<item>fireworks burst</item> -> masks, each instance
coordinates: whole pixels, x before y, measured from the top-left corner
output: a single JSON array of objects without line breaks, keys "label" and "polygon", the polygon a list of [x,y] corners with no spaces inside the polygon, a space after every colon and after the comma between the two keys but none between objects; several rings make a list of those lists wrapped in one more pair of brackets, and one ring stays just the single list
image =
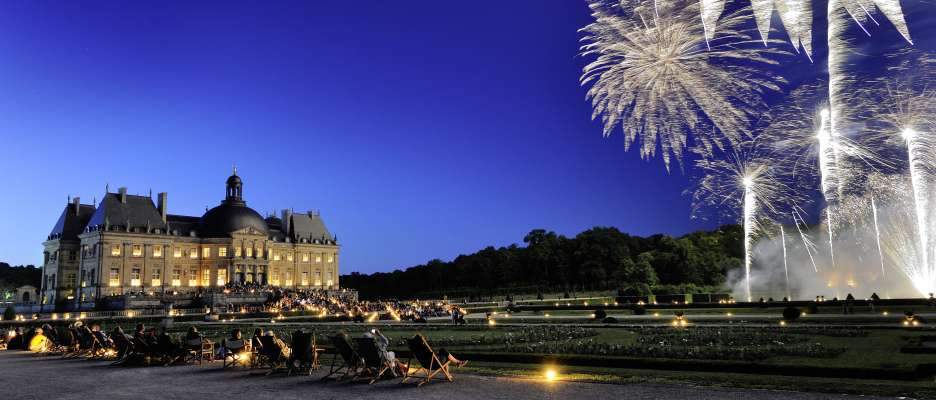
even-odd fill
[{"label": "fireworks burst", "polygon": [[697,187],[692,194],[693,206],[693,216],[699,216],[704,209],[716,209],[722,212],[722,216],[742,221],[744,234],[744,246],[745,294],[749,302],[752,300],[750,279],[754,240],[758,235],[768,233],[765,228],[789,210],[795,210],[801,197],[785,182],[789,172],[784,170],[783,164],[776,163],[771,154],[758,144],[754,138],[739,145],[740,151],[732,152],[722,159],[700,157],[695,166],[701,175]]},{"label": "fireworks burst", "polygon": [[597,58],[584,67],[580,80],[582,85],[592,85],[587,94],[593,106],[593,118],[601,117],[607,137],[619,123],[624,134],[626,151],[638,140],[641,156],[645,159],[654,156],[659,144],[666,169],[670,169],[671,157],[681,163],[692,133],[693,146],[710,156],[715,148],[722,149],[740,142],[752,119],[764,107],[763,94],[768,91],[778,91],[783,79],[766,67],[778,64],[773,56],[790,54],[786,51],[762,47],[744,27],[746,8],[722,17],[719,34],[706,43],[703,26],[697,17],[700,5],[678,0],[649,6],[627,0],[612,4],[599,0],[593,0],[590,5],[594,22],[581,29],[584,35],[580,54]]},{"label": "fireworks burst", "polygon": [[[802,48],[811,59],[812,49],[811,45],[813,12],[811,0],[750,0],[758,29],[765,44],[769,35],[772,13],[776,10],[794,48]],[[844,28],[843,24],[850,18],[867,34],[866,23],[870,21],[877,25],[874,15],[878,10],[893,23],[897,30],[908,42],[912,43],[908,29],[899,0],[828,0],[827,15],[837,17],[830,20],[830,31],[841,32]],[[728,0],[701,0],[701,19],[705,27],[705,36],[710,39],[714,36],[716,26]],[[838,18],[839,13],[845,13],[848,18]]]}]

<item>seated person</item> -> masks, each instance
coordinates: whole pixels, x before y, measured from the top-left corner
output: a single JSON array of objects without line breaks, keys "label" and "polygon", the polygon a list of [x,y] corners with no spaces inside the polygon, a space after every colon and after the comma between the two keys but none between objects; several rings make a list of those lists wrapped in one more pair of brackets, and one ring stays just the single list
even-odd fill
[{"label": "seated person", "polygon": [[275,336],[274,332],[271,330],[265,332],[263,336],[272,337],[274,341],[280,349],[280,357],[288,358],[290,354],[290,350],[288,346],[279,338]]},{"label": "seated person", "polygon": [[235,353],[239,353],[248,347],[248,342],[244,340],[240,329],[236,328],[231,331],[230,337],[222,339],[220,348],[218,351],[218,356],[223,358]]},{"label": "seated person", "polygon": [[42,352],[47,351],[50,344],[47,337],[45,336],[42,328],[36,328],[33,335],[30,340],[28,346],[28,350],[32,352]]},{"label": "seated person", "polygon": [[263,332],[261,328],[256,328],[253,335],[251,339],[251,347],[254,352],[259,352],[262,348],[262,344],[259,337],[263,336]]},{"label": "seated person", "polygon": [[367,331],[363,334],[363,338],[371,338],[375,340],[376,346],[382,358],[391,365],[391,372],[395,377],[399,373],[405,373],[406,368],[400,361],[396,359],[394,352],[388,350],[390,342],[378,329],[375,328]]},{"label": "seated person", "polygon": [[22,327],[17,327],[14,331],[14,335],[8,342],[7,348],[10,350],[23,350],[25,346],[24,345],[24,332]]},{"label": "seated person", "polygon": [[92,333],[95,337],[101,344],[105,348],[110,348],[114,346],[114,342],[106,333],[102,331],[100,324],[94,324],[91,328]]}]

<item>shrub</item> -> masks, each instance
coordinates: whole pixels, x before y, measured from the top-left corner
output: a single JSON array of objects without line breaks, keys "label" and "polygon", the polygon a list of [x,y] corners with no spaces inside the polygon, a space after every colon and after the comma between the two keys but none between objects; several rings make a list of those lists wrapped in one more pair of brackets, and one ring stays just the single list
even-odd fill
[{"label": "shrub", "polygon": [[599,320],[603,320],[608,316],[603,308],[598,308],[594,313],[594,318]]},{"label": "shrub", "polygon": [[789,306],[783,309],[782,315],[784,320],[789,321],[793,321],[797,319],[801,316],[801,310],[793,306]]},{"label": "shrub", "polygon": [[3,314],[3,320],[15,320],[16,315],[13,306],[8,306],[5,310]]},{"label": "shrub", "polygon": [[612,317],[607,317],[602,319],[602,322],[608,324],[614,324],[618,323],[618,320],[616,318]]}]

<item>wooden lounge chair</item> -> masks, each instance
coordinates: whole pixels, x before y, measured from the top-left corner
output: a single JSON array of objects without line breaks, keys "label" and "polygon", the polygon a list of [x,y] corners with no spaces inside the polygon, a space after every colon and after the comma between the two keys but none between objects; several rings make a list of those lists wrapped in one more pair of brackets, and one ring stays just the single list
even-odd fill
[{"label": "wooden lounge chair", "polygon": [[[453,381],[453,377],[449,370],[450,360],[446,356],[444,361],[434,352],[422,335],[417,335],[412,338],[406,340],[411,353],[410,359],[407,361],[408,369],[401,383],[405,383],[411,378],[416,378],[420,380],[418,386],[428,383],[433,379]],[[414,368],[412,362],[414,359],[420,364],[420,368]],[[441,371],[442,376],[438,376]]]},{"label": "wooden lounge chair", "polygon": [[250,354],[249,346],[247,341],[243,339],[237,340],[226,339],[222,344],[223,351],[222,368],[232,367],[237,366],[240,361],[241,363],[246,354]]},{"label": "wooden lounge chair", "polygon": [[392,365],[389,360],[383,357],[377,346],[375,338],[355,338],[354,340],[357,347],[357,351],[363,360],[363,364],[354,379],[362,377],[370,379],[369,384],[373,384],[387,372],[391,371]]},{"label": "wooden lounge chair", "polygon": [[315,344],[315,338],[314,333],[307,333],[298,331],[293,334],[291,343],[292,353],[288,363],[288,375],[291,375],[294,371],[298,373],[306,372],[307,375],[311,375],[312,371],[319,368],[318,350]]},{"label": "wooden lounge chair", "polygon": [[289,348],[282,345],[280,341],[276,340],[276,336],[262,336],[260,339],[262,346],[261,353],[263,357],[264,363],[261,367],[264,365],[269,366],[270,370],[267,374],[268,375],[280,369],[287,369],[286,363],[289,358]]},{"label": "wooden lounge chair", "polygon": [[330,368],[329,373],[321,379],[324,380],[340,372],[341,376],[336,380],[340,381],[352,376],[356,375],[362,364],[361,358],[354,349],[348,335],[344,333],[340,333],[328,338],[335,349],[335,353]]}]

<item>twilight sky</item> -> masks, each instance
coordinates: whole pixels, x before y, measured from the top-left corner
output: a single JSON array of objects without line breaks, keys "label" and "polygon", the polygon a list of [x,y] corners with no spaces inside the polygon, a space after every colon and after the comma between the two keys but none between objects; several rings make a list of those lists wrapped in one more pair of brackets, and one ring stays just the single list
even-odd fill
[{"label": "twilight sky", "polygon": [[[0,262],[40,264],[43,242],[71,194],[86,203],[103,196],[106,184],[128,187],[133,194],[168,191],[170,214],[200,215],[223,199],[225,179],[236,161],[248,204],[263,214],[280,208],[318,209],[342,244],[342,273],[384,271],[519,241],[529,229],[546,228],[569,236],[595,225],[614,226],[633,234],[681,233],[717,225],[716,221],[690,220],[687,174],[665,172],[661,160],[642,161],[636,152],[625,153],[619,132],[605,140],[577,81],[585,59],[577,57],[579,29],[590,21],[586,4],[577,0],[538,0],[455,2],[421,1],[203,1],[195,2],[18,0],[0,4],[0,177]],[[934,36],[931,11],[907,0],[910,29],[920,47]],[[787,66],[793,80],[824,73],[822,37],[816,39],[817,64],[798,58]],[[889,23],[883,20],[869,41],[884,46],[903,45]]]}]

